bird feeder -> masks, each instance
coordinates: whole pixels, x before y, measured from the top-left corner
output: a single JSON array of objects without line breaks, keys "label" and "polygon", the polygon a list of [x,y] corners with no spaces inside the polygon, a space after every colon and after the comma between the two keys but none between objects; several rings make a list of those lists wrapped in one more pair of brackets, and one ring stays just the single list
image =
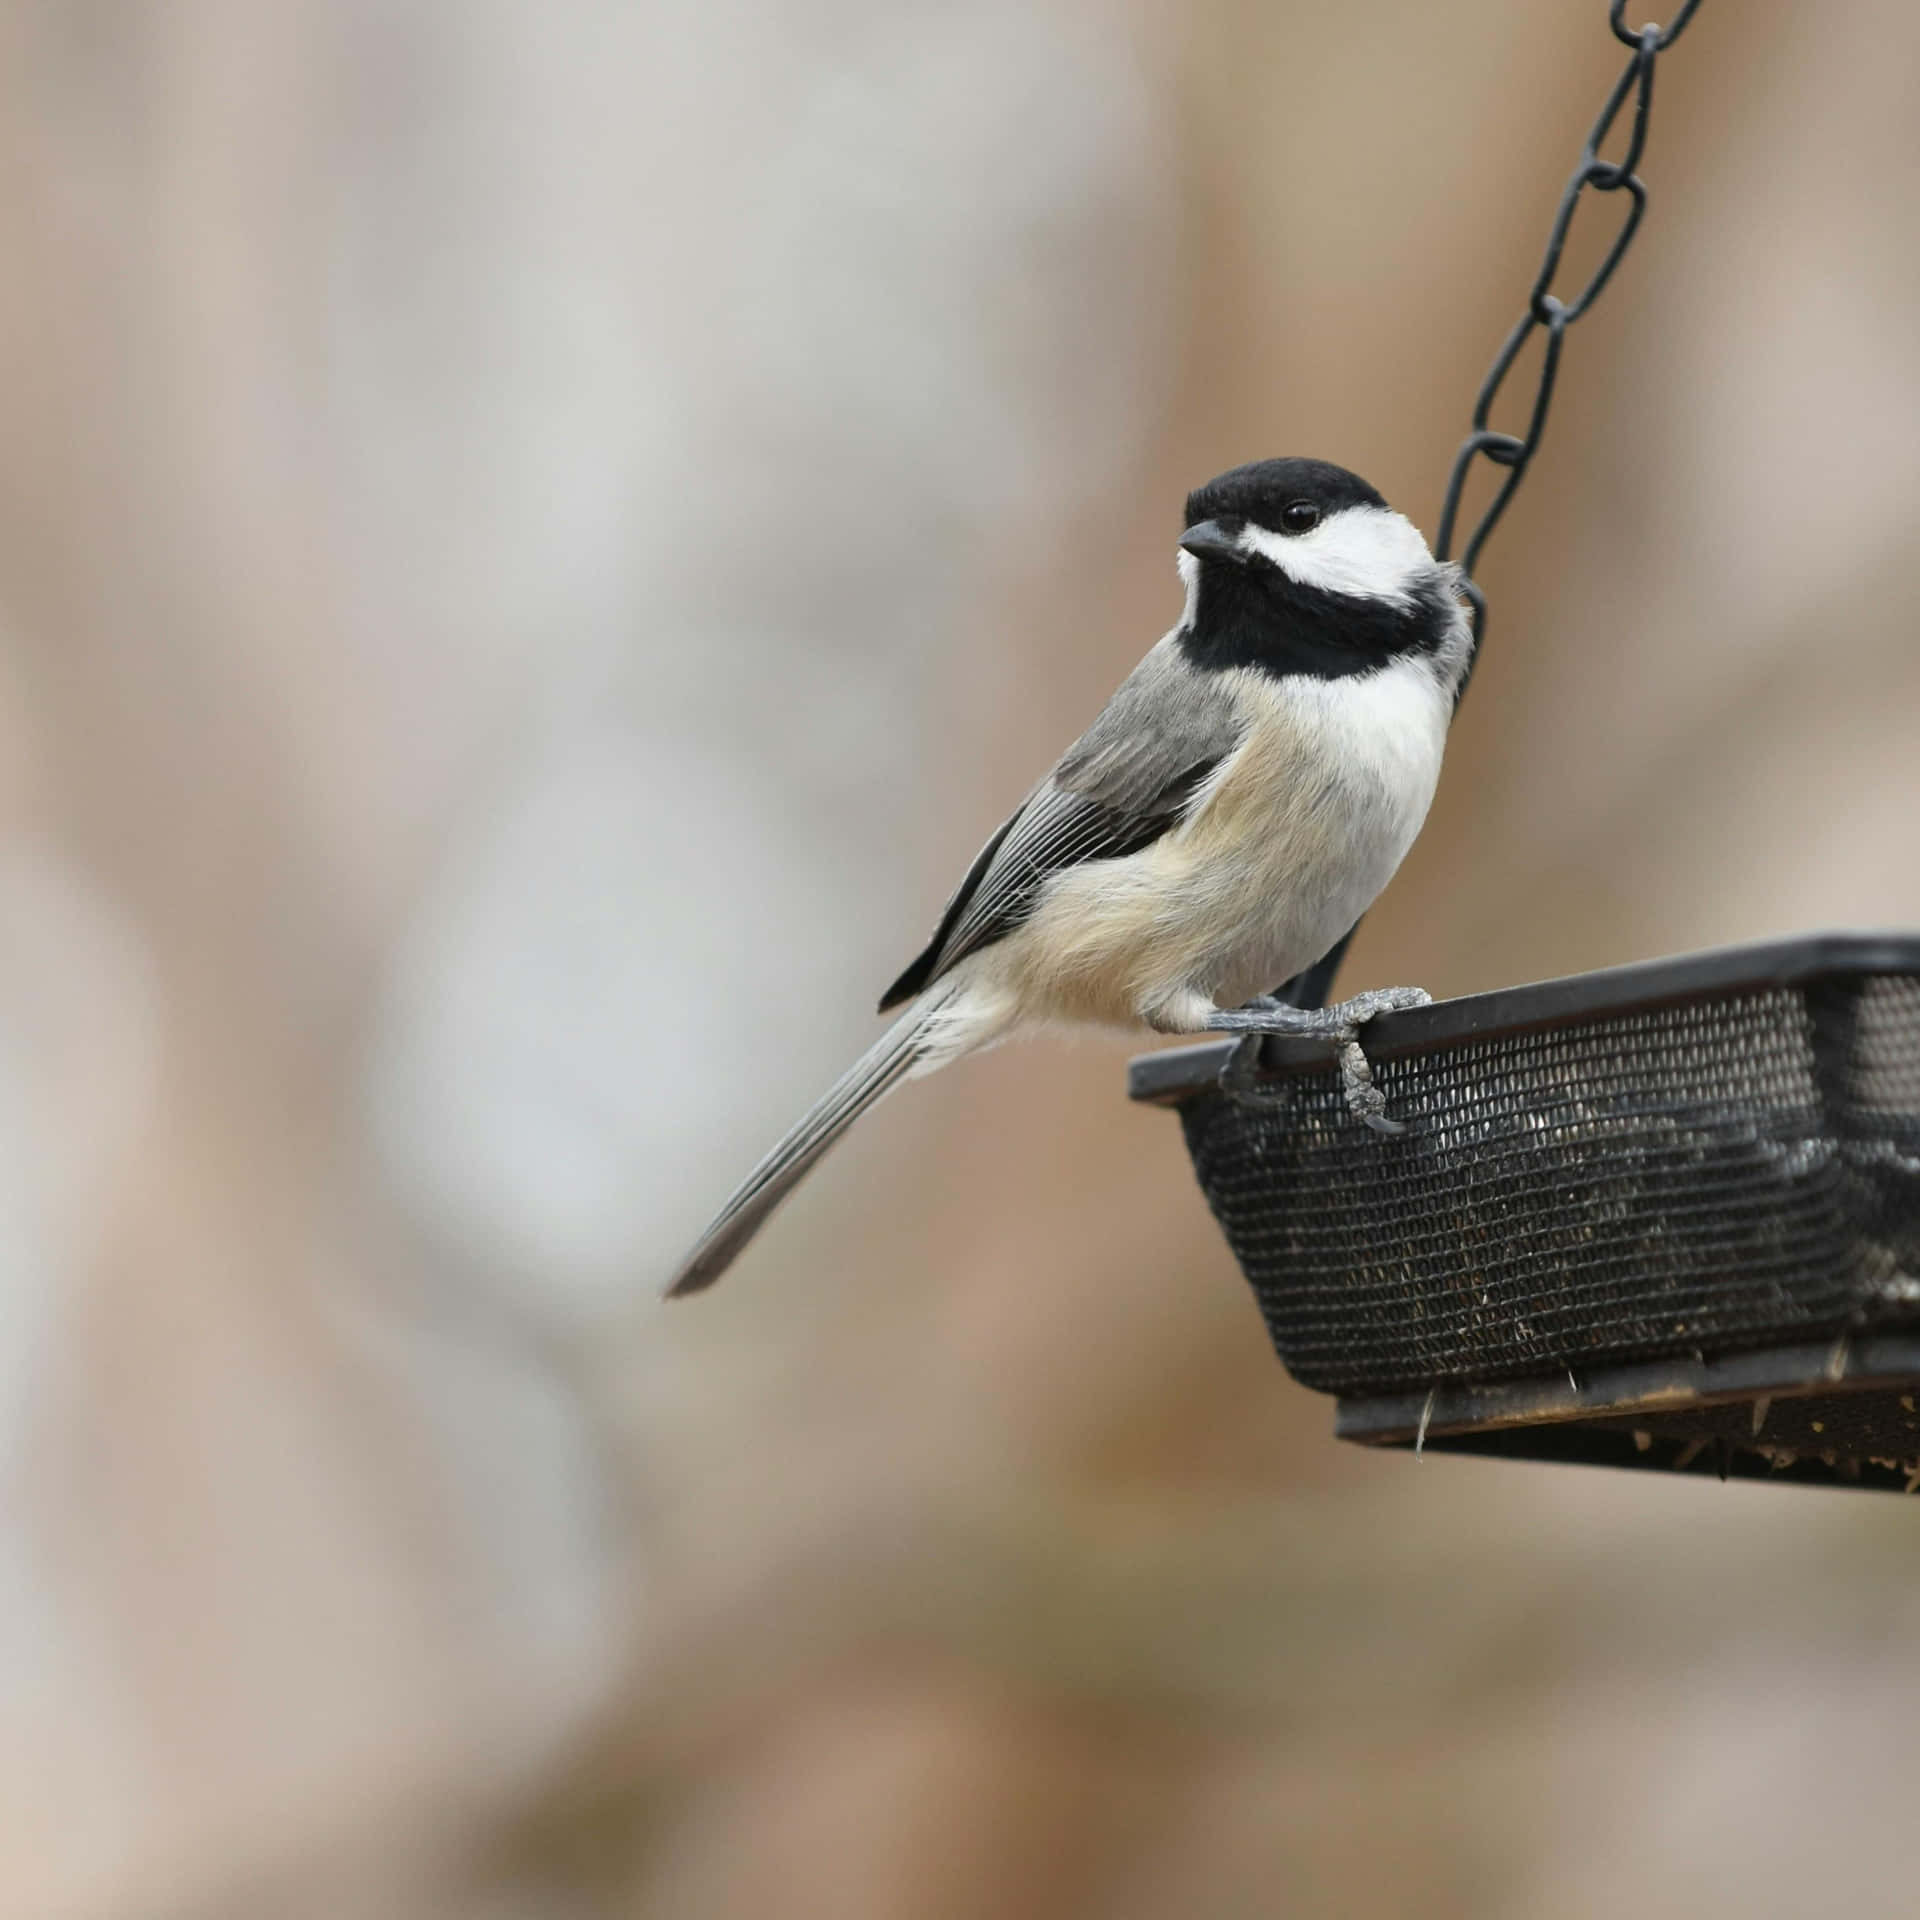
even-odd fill
[{"label": "bird feeder", "polygon": [[1177,1110],[1200,1183],[1255,1294],[1282,1362],[1301,1384],[1337,1397],[1336,1433],[1360,1444],[1904,1489],[1920,1488],[1920,934],[1834,935],[1767,943],[1562,978],[1381,1017],[1366,1029],[1367,1052],[1403,1135],[1385,1138],[1354,1123],[1325,1044],[1267,1038],[1253,1074],[1222,1080],[1232,1044],[1162,1050],[1131,1063],[1131,1096]]}]

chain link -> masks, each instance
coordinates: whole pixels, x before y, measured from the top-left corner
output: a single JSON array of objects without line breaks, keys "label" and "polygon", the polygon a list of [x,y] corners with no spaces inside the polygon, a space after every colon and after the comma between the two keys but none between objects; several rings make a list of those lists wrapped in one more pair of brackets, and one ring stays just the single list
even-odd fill
[{"label": "chain link", "polygon": [[[1512,499],[1540,442],[1558,373],[1565,331],[1588,311],[1611,279],[1634,238],[1646,208],[1647,190],[1636,171],[1647,141],[1656,57],[1678,39],[1698,10],[1701,0],[1685,0],[1668,27],[1650,23],[1636,30],[1624,24],[1625,0],[1610,0],[1609,23],[1616,38],[1633,50],[1628,64],[1610,92],[1563,193],[1525,311],[1502,344],[1477,396],[1470,429],[1453,460],[1434,549],[1437,559],[1450,559],[1461,498],[1468,473],[1477,455],[1509,471],[1473,530],[1464,550],[1462,589],[1472,606],[1476,654],[1485,623],[1485,598],[1471,574],[1481,551]],[[1630,204],[1618,235],[1585,286],[1568,301],[1552,292],[1575,211],[1588,188],[1599,193],[1626,192]],[[1520,353],[1536,330],[1545,330],[1543,361],[1525,433],[1517,437],[1488,427],[1490,410]],[[1279,997],[1301,1007],[1325,1006],[1355,929],[1311,968],[1277,990]],[[1618,161],[1604,161],[1598,153],[1631,96],[1635,103],[1627,150]]]},{"label": "chain link", "polygon": [[[1502,344],[1476,397],[1470,430],[1453,459],[1437,534],[1436,557],[1450,559],[1462,493],[1476,456],[1508,472],[1468,538],[1462,555],[1463,589],[1472,604],[1476,644],[1484,628],[1486,600],[1472,576],[1483,546],[1505,513],[1540,443],[1558,375],[1566,330],[1589,310],[1611,279],[1638,231],[1647,203],[1647,188],[1636,171],[1646,145],[1657,56],[1681,37],[1702,1],[1685,0],[1669,25],[1625,26],[1625,0],[1611,0],[1608,19],[1614,36],[1632,49],[1631,58],[1606,99],[1561,198],[1526,308]],[[1587,190],[1602,194],[1627,193],[1629,204],[1617,236],[1584,287],[1569,300],[1553,292],[1571,223]],[[1524,434],[1516,435],[1490,428],[1488,421],[1493,404],[1521,352],[1538,330],[1546,335],[1536,389]],[[1630,97],[1635,104],[1627,150],[1617,162],[1602,159],[1599,152]]]}]

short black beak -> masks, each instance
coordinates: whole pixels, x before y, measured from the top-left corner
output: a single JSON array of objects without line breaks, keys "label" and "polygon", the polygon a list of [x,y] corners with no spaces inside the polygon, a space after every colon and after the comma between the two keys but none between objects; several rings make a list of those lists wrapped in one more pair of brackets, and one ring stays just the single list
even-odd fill
[{"label": "short black beak", "polygon": [[1249,556],[1238,547],[1236,536],[1229,534],[1217,521],[1209,520],[1190,527],[1181,538],[1179,547],[1203,560],[1214,559],[1245,565]]}]

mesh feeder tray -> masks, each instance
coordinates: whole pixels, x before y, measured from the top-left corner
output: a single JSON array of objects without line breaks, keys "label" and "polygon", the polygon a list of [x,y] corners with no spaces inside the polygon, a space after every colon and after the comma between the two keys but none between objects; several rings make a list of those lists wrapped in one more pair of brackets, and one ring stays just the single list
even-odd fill
[{"label": "mesh feeder tray", "polygon": [[1132,1097],[1177,1108],[1201,1185],[1258,1300],[1283,1363],[1303,1385],[1339,1396],[1336,1432],[1359,1443],[1915,1489],[1920,1472],[1920,934],[1810,937],[1642,964],[1437,1004],[1372,1023],[1365,1042],[1391,1114],[1410,1125],[1397,1139],[1373,1135],[1349,1117],[1328,1047],[1268,1038],[1254,1086],[1231,1095],[1217,1085],[1230,1043],[1163,1050],[1131,1063]]}]

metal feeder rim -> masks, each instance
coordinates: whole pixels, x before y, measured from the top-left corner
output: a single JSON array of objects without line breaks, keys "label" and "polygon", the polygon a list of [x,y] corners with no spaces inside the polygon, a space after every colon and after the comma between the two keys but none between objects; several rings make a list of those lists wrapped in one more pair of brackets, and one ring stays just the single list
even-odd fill
[{"label": "metal feeder rim", "polygon": [[[1432,1053],[1472,1039],[1551,1029],[1631,1012],[1656,1009],[1732,992],[1802,986],[1825,978],[1880,974],[1920,974],[1920,932],[1888,930],[1824,933],[1751,943],[1640,962],[1450,999],[1406,1012],[1380,1016],[1365,1029],[1367,1054],[1374,1060]],[[1175,1047],[1137,1056],[1128,1063],[1128,1095],[1134,1101],[1173,1107],[1212,1090],[1237,1041],[1229,1039]],[[1325,1070],[1331,1052],[1327,1042],[1269,1036],[1262,1043],[1260,1067],[1266,1074]]]},{"label": "metal feeder rim", "polygon": [[1663,1360],[1599,1367],[1574,1374],[1486,1383],[1450,1382],[1399,1394],[1339,1398],[1336,1411],[1335,1436],[1364,1445],[1394,1447],[1430,1446],[1463,1434],[1693,1409],[1755,1400],[1910,1385],[1920,1380],[1920,1331],[1888,1330],[1840,1335],[1837,1339],[1714,1357]]}]

